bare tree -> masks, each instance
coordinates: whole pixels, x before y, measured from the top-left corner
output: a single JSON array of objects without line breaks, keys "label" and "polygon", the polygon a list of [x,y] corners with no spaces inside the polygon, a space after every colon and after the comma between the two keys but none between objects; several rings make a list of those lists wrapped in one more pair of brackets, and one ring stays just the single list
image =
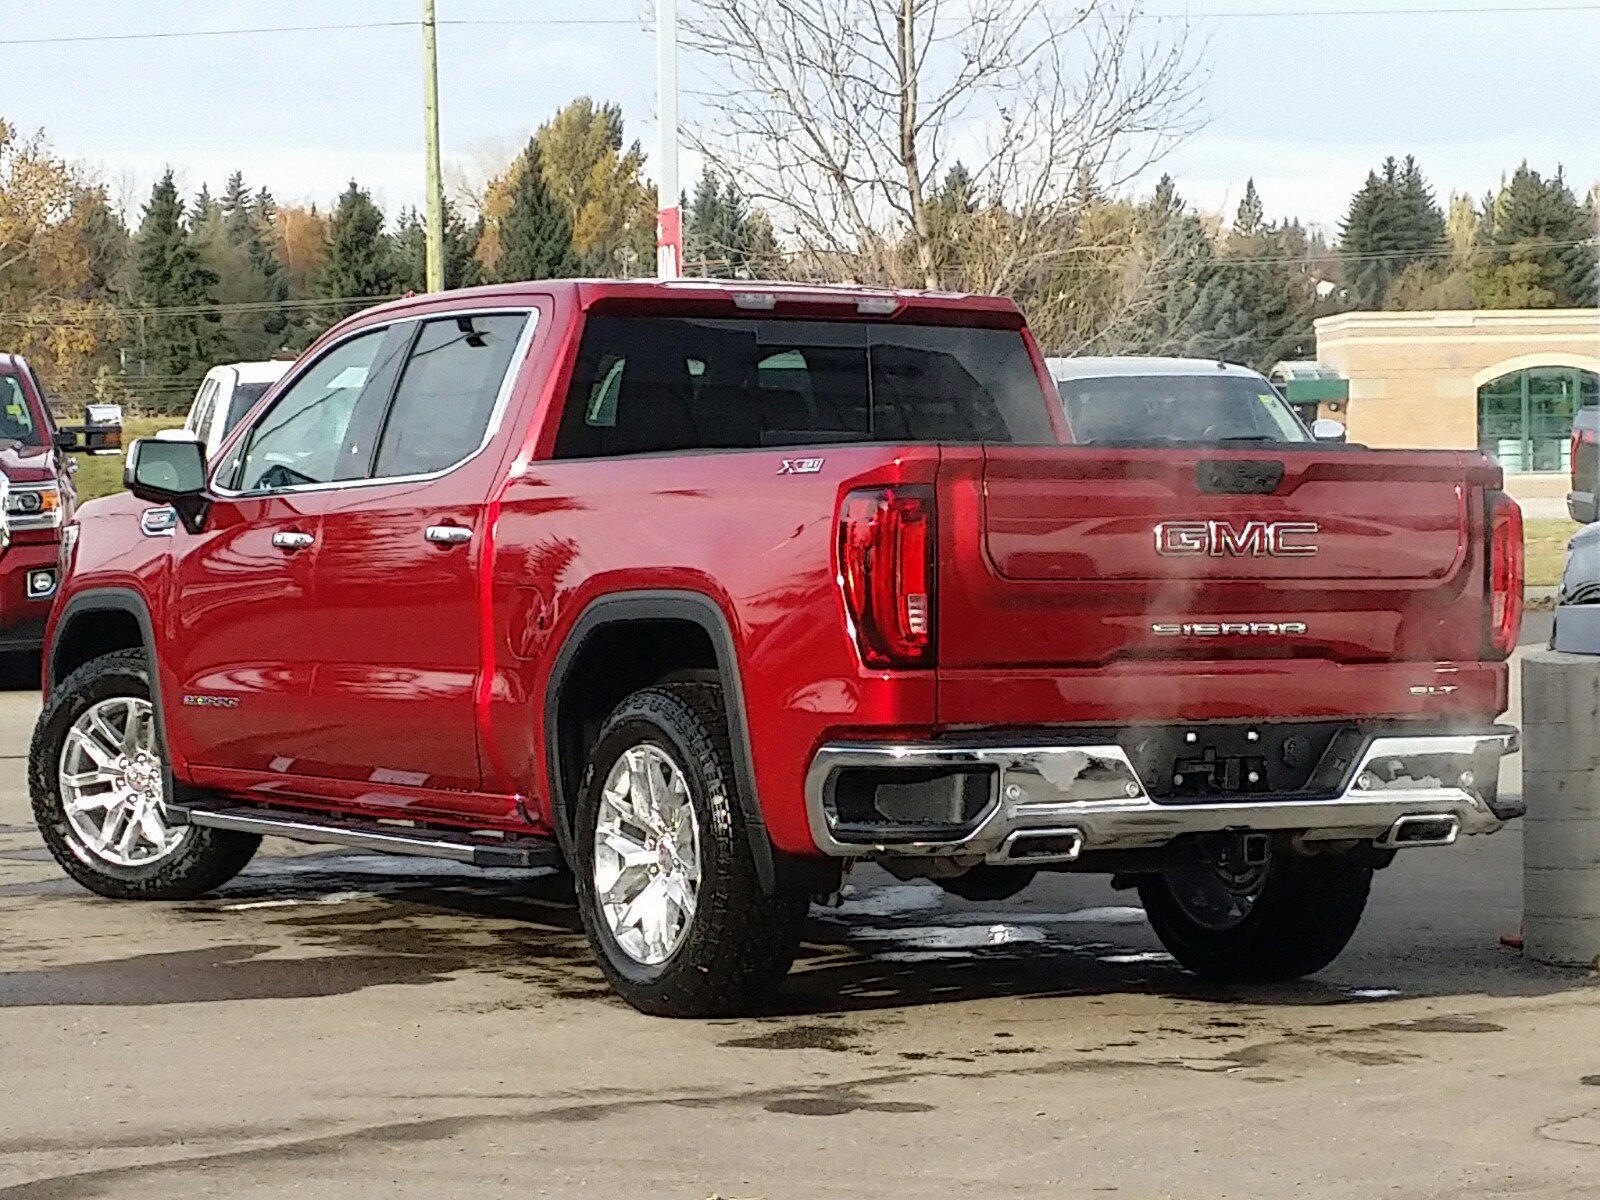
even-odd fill
[{"label": "bare tree", "polygon": [[698,149],[773,217],[780,237],[812,272],[865,282],[1006,293],[1049,304],[1051,280],[1073,253],[1103,256],[1103,245],[1079,245],[1083,212],[1094,200],[1126,185],[1196,125],[1196,70],[1183,26],[1143,20],[1131,0],[689,0],[684,22],[703,120],[691,131]]}]

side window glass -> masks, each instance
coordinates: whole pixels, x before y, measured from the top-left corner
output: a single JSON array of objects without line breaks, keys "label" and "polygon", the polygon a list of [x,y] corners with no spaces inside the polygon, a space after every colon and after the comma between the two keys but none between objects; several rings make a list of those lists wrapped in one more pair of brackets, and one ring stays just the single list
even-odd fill
[{"label": "side window glass", "polygon": [[375,362],[388,330],[375,328],[352,337],[323,356],[261,416],[246,437],[233,479],[237,490],[252,491],[330,482],[335,479],[346,437],[357,402],[370,377],[377,374]]},{"label": "side window glass", "polygon": [[428,474],[448,469],[474,454],[483,442],[528,316],[521,314],[461,315],[423,323],[404,368],[378,442],[374,478]]}]

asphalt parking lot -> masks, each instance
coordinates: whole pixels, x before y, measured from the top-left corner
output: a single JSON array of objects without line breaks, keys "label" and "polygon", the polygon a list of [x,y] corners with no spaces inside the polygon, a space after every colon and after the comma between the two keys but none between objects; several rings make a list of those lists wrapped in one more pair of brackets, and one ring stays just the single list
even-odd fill
[{"label": "asphalt parking lot", "polygon": [[1011,902],[981,907],[862,871],[843,909],[815,912],[807,948],[770,1018],[696,1023],[644,1018],[610,996],[589,961],[571,904],[547,878],[274,844],[216,897],[186,904],[120,904],[92,898],[61,876],[35,834],[26,805],[23,758],[38,696],[16,689],[0,695],[0,1197],[529,1196],[805,1197],[966,1195],[1177,1197],[1592,1197],[1600,1164],[1600,994],[1593,975],[1536,968],[1499,943],[1519,922],[1519,830],[1447,850],[1412,850],[1379,878],[1367,919],[1348,953],[1312,982],[1239,993],[1199,986],[1164,958],[1133,902],[1098,879],[1047,878]]}]

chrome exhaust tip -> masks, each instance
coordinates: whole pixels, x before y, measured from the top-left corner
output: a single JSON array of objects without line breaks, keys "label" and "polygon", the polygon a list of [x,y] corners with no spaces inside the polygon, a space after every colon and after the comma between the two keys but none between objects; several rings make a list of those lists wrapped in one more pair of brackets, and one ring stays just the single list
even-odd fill
[{"label": "chrome exhaust tip", "polygon": [[1448,814],[1435,815],[1411,815],[1400,817],[1394,824],[1376,843],[1380,847],[1393,849],[1430,846],[1447,846],[1456,842],[1461,830],[1461,823],[1458,817]]},{"label": "chrome exhaust tip", "polygon": [[1077,861],[1082,851],[1084,842],[1082,831],[1074,827],[1054,828],[1020,829],[1012,832],[988,859],[991,864],[1011,864],[1031,865]]}]

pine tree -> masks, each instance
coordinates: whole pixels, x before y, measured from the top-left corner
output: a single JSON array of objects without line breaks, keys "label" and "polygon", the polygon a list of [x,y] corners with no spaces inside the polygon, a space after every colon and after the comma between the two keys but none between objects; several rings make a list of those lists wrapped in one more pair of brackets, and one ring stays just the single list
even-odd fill
[{"label": "pine tree", "polygon": [[1483,249],[1473,274],[1473,294],[1483,307],[1592,307],[1596,302],[1596,250],[1591,206],[1579,205],[1560,170],[1547,181],[1524,162],[1486,208],[1482,237]]},{"label": "pine tree", "polygon": [[742,191],[732,179],[724,181],[708,169],[697,183],[694,196],[685,202],[685,259],[689,273],[710,278],[754,278],[768,272],[777,254],[776,238],[766,214],[752,207]]},{"label": "pine tree", "polygon": [[[474,286],[481,282],[481,268],[475,256],[477,231],[468,228],[448,199],[444,206],[444,289],[449,290]],[[397,222],[394,237],[396,264],[403,288],[419,292],[426,289],[426,225],[419,212],[413,208],[402,212]]]},{"label": "pine tree", "polygon": [[1341,228],[1341,245],[1347,294],[1354,306],[1362,310],[1383,308],[1393,283],[1415,262],[1434,263],[1447,247],[1445,218],[1415,159],[1409,155],[1402,164],[1391,157],[1384,162],[1381,174],[1371,171],[1364,186],[1353,198]]},{"label": "pine tree", "polygon": [[163,396],[178,396],[195,383],[214,362],[218,348],[218,313],[206,310],[213,302],[217,276],[205,267],[184,225],[184,209],[170,169],[154,187],[144,210],[137,241],[134,299],[145,312],[135,319],[145,374],[160,379]]},{"label": "pine tree", "polygon": [[1264,207],[1253,179],[1249,178],[1247,184],[1245,194],[1238,208],[1233,227],[1233,232],[1238,235],[1248,237],[1261,233],[1265,225]]},{"label": "pine tree", "polygon": [[573,247],[571,225],[565,207],[546,185],[537,140],[530,140],[511,195],[510,204],[499,230],[499,256],[495,266],[495,276],[502,282],[570,277],[578,272],[579,266]]},{"label": "pine tree", "polygon": [[321,317],[325,324],[331,324],[364,306],[402,291],[391,242],[383,230],[384,216],[368,194],[353,179],[340,199],[329,223],[327,252],[318,279],[319,294],[334,302],[325,307]]}]

